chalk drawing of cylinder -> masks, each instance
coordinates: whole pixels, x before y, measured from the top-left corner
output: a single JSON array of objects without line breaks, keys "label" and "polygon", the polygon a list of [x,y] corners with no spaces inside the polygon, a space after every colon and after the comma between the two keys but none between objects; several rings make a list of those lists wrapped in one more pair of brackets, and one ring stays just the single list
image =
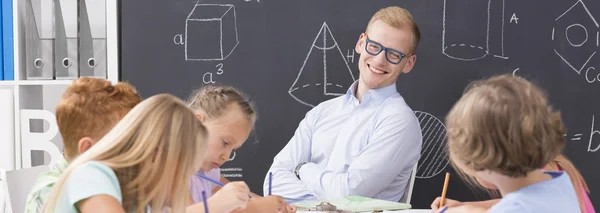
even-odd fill
[{"label": "chalk drawing of cylinder", "polygon": [[205,61],[224,60],[230,55],[239,43],[237,31],[235,6],[231,4],[196,4],[194,8],[187,17],[185,28],[185,57],[186,61]]},{"label": "chalk drawing of cylinder", "polygon": [[442,50],[443,54],[455,60],[470,61],[481,59],[489,54],[489,34],[490,12],[490,6],[491,0],[444,0],[443,24],[442,37]]}]

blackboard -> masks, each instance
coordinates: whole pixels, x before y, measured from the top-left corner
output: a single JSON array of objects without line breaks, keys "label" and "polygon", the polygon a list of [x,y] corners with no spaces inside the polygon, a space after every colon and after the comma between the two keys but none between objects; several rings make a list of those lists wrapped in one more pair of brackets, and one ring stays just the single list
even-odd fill
[{"label": "blackboard", "polygon": [[[236,159],[224,165],[223,173],[233,180],[245,180],[254,192],[261,194],[264,177],[274,157],[289,140],[301,119],[314,104],[345,92],[347,88],[358,75],[357,63],[358,55],[353,50],[359,35],[363,32],[371,15],[381,8],[393,5],[404,7],[411,12],[420,28],[422,36],[417,52],[417,63],[411,73],[400,76],[397,85],[399,91],[421,120],[425,137],[423,155],[436,152],[445,144],[445,140],[433,137],[431,132],[443,135],[445,131],[443,123],[445,115],[461,94],[465,86],[473,80],[497,74],[510,73],[530,80],[545,88],[554,107],[560,110],[567,127],[565,155],[575,163],[592,190],[591,198],[596,206],[600,206],[600,182],[600,174],[593,162],[600,162],[600,118],[594,119],[600,111],[599,93],[600,89],[599,38],[600,1],[553,0],[517,1],[495,0],[304,0],[300,1],[282,0],[169,0],[128,0],[120,2],[120,80],[134,84],[145,98],[160,93],[171,93],[185,99],[193,89],[212,83],[233,85],[248,94],[258,108],[259,117],[256,128],[244,146],[238,151]],[[412,204],[417,208],[427,208],[432,200],[441,193],[445,171],[453,171],[445,158],[422,157],[415,185]],[[448,190],[448,197],[463,200],[486,199],[485,195],[471,190],[454,174]],[[319,87],[303,86],[317,81],[331,84]],[[327,69],[318,59],[327,56]]]}]

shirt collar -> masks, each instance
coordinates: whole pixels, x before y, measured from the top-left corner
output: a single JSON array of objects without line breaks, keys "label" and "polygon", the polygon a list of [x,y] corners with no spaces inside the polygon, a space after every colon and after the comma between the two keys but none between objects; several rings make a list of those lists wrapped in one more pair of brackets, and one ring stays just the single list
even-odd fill
[{"label": "shirt collar", "polygon": [[63,155],[60,155],[60,159],[54,164],[50,166],[48,171],[41,173],[38,178],[31,191],[36,193],[31,195],[34,196],[34,199],[38,199],[36,197],[43,196],[39,193],[46,187],[51,186],[56,183],[64,171],[69,165],[69,162],[65,159]]},{"label": "shirt collar", "polygon": [[61,155],[60,158],[53,167],[55,168],[58,173],[62,174],[62,173],[69,165],[69,163],[63,155]]},{"label": "shirt collar", "polygon": [[[368,90],[364,95],[363,93],[363,101],[367,100],[368,99],[373,99],[371,100],[375,102],[373,103],[379,104],[381,103],[390,96],[396,93],[398,93],[396,87],[396,83],[394,82],[393,84],[383,87],[375,89]],[[346,96],[346,98],[356,98],[355,94],[358,87],[359,80],[356,80],[350,87],[347,91]]]}]

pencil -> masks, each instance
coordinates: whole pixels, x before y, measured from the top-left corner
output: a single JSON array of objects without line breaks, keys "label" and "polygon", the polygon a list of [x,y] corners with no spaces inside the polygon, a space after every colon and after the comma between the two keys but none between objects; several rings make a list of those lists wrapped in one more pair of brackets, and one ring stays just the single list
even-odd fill
[{"label": "pencil", "polygon": [[[200,173],[196,173],[197,176],[211,182],[220,186],[223,187],[226,185],[216,180],[210,178]],[[249,195],[248,194],[249,198],[253,198]]]},{"label": "pencil", "polygon": [[447,171],[445,178],[445,180],[443,188],[442,195],[440,203],[439,208],[442,208],[444,206],[445,196],[446,198],[447,189],[450,175]]},{"label": "pencil", "polygon": [[206,193],[203,189],[202,193],[202,197],[205,210],[205,213],[206,213],[210,212],[208,210],[208,206],[206,198]]},{"label": "pencil", "polygon": [[222,187],[224,186],[224,184],[218,181],[212,179],[199,173],[196,173],[196,175],[206,180],[218,185]]},{"label": "pencil", "polygon": [[270,172],[269,175],[269,186],[268,193],[270,197],[271,194],[272,180],[272,172]]}]

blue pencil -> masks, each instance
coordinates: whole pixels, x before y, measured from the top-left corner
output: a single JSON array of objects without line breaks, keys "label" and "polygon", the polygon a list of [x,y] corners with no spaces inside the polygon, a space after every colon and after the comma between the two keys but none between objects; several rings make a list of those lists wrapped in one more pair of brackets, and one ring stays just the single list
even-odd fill
[{"label": "blue pencil", "polygon": [[[220,186],[222,187],[226,184],[224,184],[216,180],[210,178],[202,174],[198,173],[196,173],[197,176],[211,182]],[[248,194],[249,198],[253,198],[249,195]]]},{"label": "blue pencil", "polygon": [[203,189],[202,193],[202,197],[205,210],[205,213],[209,213],[208,208],[208,206],[206,198],[206,193]]},{"label": "blue pencil", "polygon": [[199,173],[196,173],[196,175],[204,179],[209,181],[222,187],[224,186],[224,184],[216,180],[214,180],[206,176]]},{"label": "blue pencil", "polygon": [[272,180],[272,172],[270,172],[269,175],[269,186],[268,193],[270,197],[271,194]]}]

